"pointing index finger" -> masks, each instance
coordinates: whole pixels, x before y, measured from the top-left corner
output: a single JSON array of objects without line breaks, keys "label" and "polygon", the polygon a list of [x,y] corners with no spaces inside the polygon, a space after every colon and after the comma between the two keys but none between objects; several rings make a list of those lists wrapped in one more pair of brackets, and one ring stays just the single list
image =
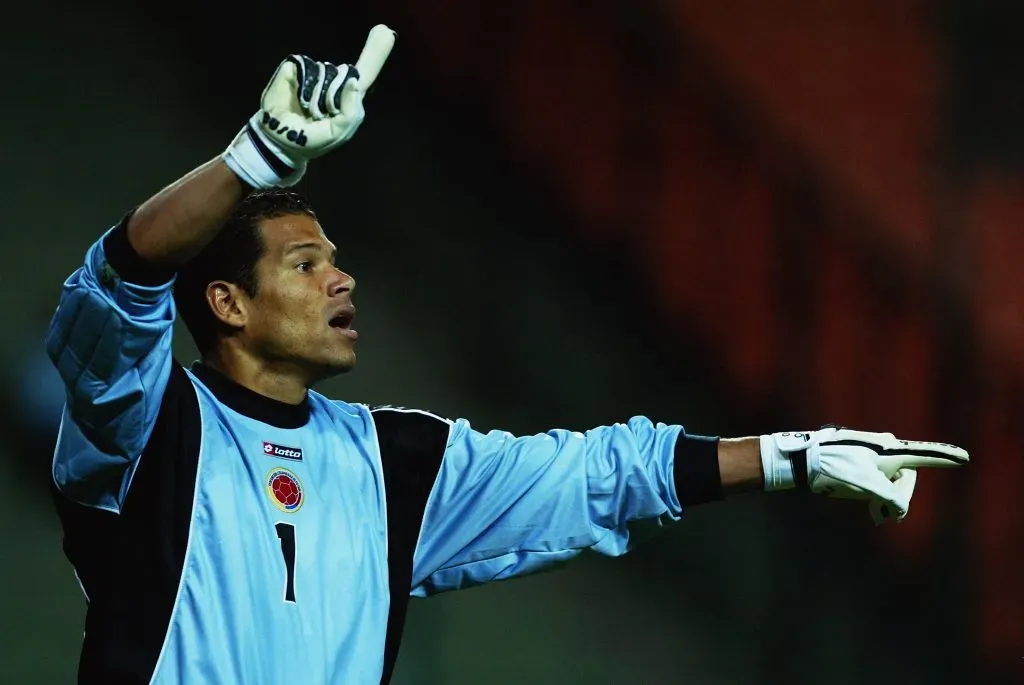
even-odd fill
[{"label": "pointing index finger", "polygon": [[395,32],[383,24],[378,24],[371,29],[361,54],[355,65],[357,71],[359,75],[359,82],[361,90],[365,92],[372,86],[389,55],[395,43]]},{"label": "pointing index finger", "polygon": [[882,450],[879,454],[879,467],[887,476],[892,477],[898,469],[909,468],[954,468],[969,463],[969,453],[962,448],[952,445],[941,443],[910,441],[900,440],[892,447]]}]

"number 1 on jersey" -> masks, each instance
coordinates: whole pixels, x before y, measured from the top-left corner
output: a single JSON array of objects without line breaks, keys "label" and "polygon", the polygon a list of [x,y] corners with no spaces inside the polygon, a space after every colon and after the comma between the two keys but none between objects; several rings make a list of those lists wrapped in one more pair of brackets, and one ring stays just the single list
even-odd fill
[{"label": "number 1 on jersey", "polygon": [[277,535],[280,540],[282,554],[284,558],[286,569],[286,579],[284,601],[293,603],[296,602],[294,586],[294,573],[296,549],[295,530],[295,525],[282,522],[278,522],[275,526]]}]

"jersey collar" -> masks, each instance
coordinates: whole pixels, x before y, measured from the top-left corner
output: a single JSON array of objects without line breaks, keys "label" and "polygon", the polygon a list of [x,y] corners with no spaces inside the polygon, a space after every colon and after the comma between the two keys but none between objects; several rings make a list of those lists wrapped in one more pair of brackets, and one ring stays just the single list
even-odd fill
[{"label": "jersey collar", "polygon": [[290,404],[261,395],[237,383],[213,368],[196,361],[191,367],[192,372],[217,398],[220,402],[237,412],[255,420],[281,428],[300,428],[308,422],[310,411],[310,404],[308,394],[299,405]]}]

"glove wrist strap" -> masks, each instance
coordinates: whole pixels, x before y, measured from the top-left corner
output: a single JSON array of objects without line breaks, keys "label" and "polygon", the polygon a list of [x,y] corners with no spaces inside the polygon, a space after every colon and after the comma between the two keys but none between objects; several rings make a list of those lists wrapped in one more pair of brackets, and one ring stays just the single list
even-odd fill
[{"label": "glove wrist strap", "polygon": [[296,184],[305,173],[305,164],[297,168],[281,154],[259,133],[258,125],[259,112],[241,130],[223,153],[222,158],[229,168],[244,182],[254,188],[288,187]]},{"label": "glove wrist strap", "polygon": [[809,433],[797,433],[778,433],[760,436],[760,450],[766,491],[788,490],[796,488],[808,489],[808,460],[807,449],[810,438]]}]

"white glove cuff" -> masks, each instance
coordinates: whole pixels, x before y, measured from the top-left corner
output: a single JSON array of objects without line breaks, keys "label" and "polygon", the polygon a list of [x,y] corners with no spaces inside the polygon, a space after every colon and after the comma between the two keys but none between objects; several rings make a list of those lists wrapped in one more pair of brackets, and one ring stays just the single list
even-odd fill
[{"label": "white glove cuff", "polygon": [[793,489],[799,485],[807,488],[808,456],[811,439],[810,433],[794,432],[760,435],[760,450],[766,491],[771,491]]},{"label": "white glove cuff", "polygon": [[306,167],[305,162],[298,168],[282,154],[276,150],[274,145],[259,133],[258,126],[259,112],[241,130],[223,153],[222,158],[229,168],[244,182],[254,188],[288,187],[295,185],[304,175]]}]

